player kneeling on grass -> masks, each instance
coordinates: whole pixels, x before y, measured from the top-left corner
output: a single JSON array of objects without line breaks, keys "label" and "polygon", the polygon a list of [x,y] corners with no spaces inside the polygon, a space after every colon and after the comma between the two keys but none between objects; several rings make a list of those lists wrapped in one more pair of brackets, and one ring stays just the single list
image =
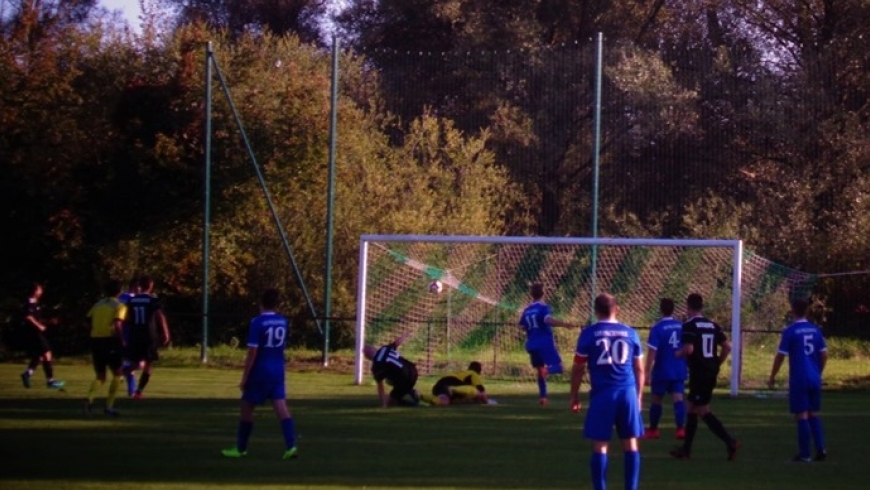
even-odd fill
[{"label": "player kneeling on grass", "polygon": [[286,405],[285,384],[285,366],[284,351],[289,332],[289,321],[275,311],[279,304],[279,292],[275,289],[267,289],[261,297],[260,314],[251,321],[248,338],[248,350],[244,365],[244,369],[240,385],[242,396],[236,446],[222,451],[223,456],[233,458],[245,456],[252,431],[255,407],[264,403],[267,399],[271,399],[275,413],[279,419],[285,443],[284,459],[296,458],[297,454],[295,428],[294,421]]},{"label": "player kneeling on grass", "polygon": [[[364,356],[371,361],[371,371],[377,385],[378,396],[382,407],[386,408],[393,405],[414,406],[419,405],[419,395],[415,387],[418,377],[418,372],[415,364],[399,354],[398,349],[411,333],[406,333],[393,341],[376,349],[372,346],[366,345],[363,350]],[[388,394],[386,391],[385,383],[393,387]]]},{"label": "player kneeling on grass", "polygon": [[451,373],[439,379],[433,387],[431,395],[425,394],[420,396],[422,400],[432,405],[443,406],[454,404],[470,404],[475,403],[488,404],[488,399],[481,376],[482,367],[480,362],[474,361],[469,364],[467,370]]}]

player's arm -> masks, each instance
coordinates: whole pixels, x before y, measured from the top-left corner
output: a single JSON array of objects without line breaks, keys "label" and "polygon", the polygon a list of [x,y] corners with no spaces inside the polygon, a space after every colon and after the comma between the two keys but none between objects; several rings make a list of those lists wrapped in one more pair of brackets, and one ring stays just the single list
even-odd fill
[{"label": "player's arm", "polygon": [[35,328],[40,331],[44,331],[47,329],[46,325],[41,322],[37,319],[35,315],[29,313],[23,318],[28,322]]},{"label": "player's arm", "polygon": [[575,324],[573,324],[560,320],[548,315],[544,319],[545,323],[551,326],[569,328],[573,328]]},{"label": "player's arm", "polygon": [[126,307],[122,303],[116,311],[115,317],[113,321],[113,329],[115,334],[121,343],[122,347],[126,347],[125,346],[123,331],[124,320],[126,316]]},{"label": "player's arm", "polygon": [[578,354],[575,353],[571,374],[570,388],[571,402],[571,409],[576,412],[580,410],[581,406],[579,402],[579,388],[585,375],[587,366],[587,356]]},{"label": "player's arm", "polygon": [[820,374],[822,374],[826,366],[828,358],[827,350],[825,349],[826,350],[821,350],[819,353],[819,370]]},{"label": "player's arm", "polygon": [[[644,368],[644,373],[649,373],[651,372],[655,362],[655,358],[657,351],[657,349],[651,345],[648,345],[646,358]],[[646,378],[644,382],[648,384],[650,378]]]},{"label": "player's arm", "polygon": [[385,408],[389,406],[389,398],[387,394],[385,389],[383,380],[376,380],[378,395],[379,399],[381,403],[381,406]]},{"label": "player's arm", "polygon": [[411,332],[406,332],[395,339],[392,343],[395,347],[396,348],[397,348],[402,345],[407,338],[411,336]]},{"label": "player's arm", "polygon": [[645,377],[644,364],[641,357],[637,356],[638,357],[634,357],[633,366],[636,381],[636,385],[638,402],[638,407],[642,406],[642,402],[643,388],[645,384]]},{"label": "player's arm", "polygon": [[730,341],[726,340],[721,344],[721,348],[719,358],[719,364],[720,366],[724,363],[731,351],[732,347]]},{"label": "player's arm", "polygon": [[249,376],[256,359],[258,352],[258,347],[249,345],[245,360],[242,378],[240,384],[240,389],[244,390],[248,381]]},{"label": "player's arm", "polygon": [[768,381],[768,387],[772,390],[775,384],[775,379],[783,363],[785,356],[782,352],[778,352],[775,354],[770,374]]},{"label": "player's arm", "polygon": [[170,334],[167,320],[162,310],[156,310],[154,314],[155,314],[155,318],[158,322],[163,332],[163,345],[169,345],[170,341]]}]

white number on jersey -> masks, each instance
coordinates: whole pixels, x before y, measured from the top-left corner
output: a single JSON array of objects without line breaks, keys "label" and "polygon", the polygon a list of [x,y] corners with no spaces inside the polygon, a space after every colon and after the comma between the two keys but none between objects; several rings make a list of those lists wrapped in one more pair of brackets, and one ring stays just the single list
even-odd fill
[{"label": "white number on jersey", "polygon": [[805,354],[809,356],[813,354],[814,351],[813,336],[814,335],[808,334],[803,336],[803,345]]},{"label": "white number on jersey", "polygon": [[536,330],[540,328],[537,321],[537,316],[533,313],[529,313],[524,316],[523,322],[529,330]]},{"label": "white number on jersey", "polygon": [[701,334],[702,346],[702,354],[704,358],[713,358],[715,355],[715,334]]},{"label": "white number on jersey", "polygon": [[601,346],[601,352],[596,362],[599,365],[612,365],[610,364],[624,365],[628,360],[630,353],[630,348],[629,344],[626,340],[619,338],[611,342],[609,338],[601,338],[596,340],[596,346]]},{"label": "white number on jersey", "polygon": [[670,335],[669,340],[668,338],[668,343],[671,347],[671,348],[675,350],[680,348],[680,337],[679,333],[675,330]]},{"label": "white number on jersey", "polygon": [[142,306],[133,306],[134,320],[134,324],[138,325],[142,325],[146,324],[146,315],[147,311],[146,307]]},{"label": "white number on jersey", "polygon": [[275,327],[269,327],[266,331],[267,341],[265,347],[274,348],[283,347],[286,335],[286,328],[282,326]]}]

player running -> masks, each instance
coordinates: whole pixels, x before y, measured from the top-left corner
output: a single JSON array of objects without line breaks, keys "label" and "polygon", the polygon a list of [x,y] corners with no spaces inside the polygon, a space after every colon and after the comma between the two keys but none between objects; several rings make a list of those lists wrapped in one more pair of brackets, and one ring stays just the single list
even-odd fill
[{"label": "player running", "polygon": [[673,318],[674,302],[671,298],[661,298],[660,303],[660,310],[662,317],[650,330],[647,344],[648,348],[645,370],[650,379],[651,397],[649,412],[650,424],[644,435],[644,439],[656,439],[660,437],[659,424],[663,413],[662,402],[665,394],[671,394],[676,428],[675,438],[681,440],[685,438],[685,425],[686,409],[684,399],[684,387],[687,371],[685,359],[678,358],[674,355],[681,347],[682,322]]},{"label": "player running", "polygon": [[637,490],[640,471],[640,457],[637,440],[643,433],[643,423],[641,413],[644,373],[642,361],[643,350],[639,336],[635,330],[617,321],[618,306],[614,297],[608,294],[601,294],[594,300],[594,312],[598,322],[585,328],[579,336],[572,369],[570,392],[573,411],[579,411],[580,407],[578,396],[579,387],[588,367],[590,378],[589,405],[584,424],[584,436],[592,441],[592,452],[590,463],[592,484],[595,490],[604,490],[606,486],[606,475],[608,463],[608,447],[614,425],[624,450],[624,489]]},{"label": "player running", "polygon": [[815,461],[825,461],[827,456],[822,425],[818,413],[821,407],[822,376],[827,360],[827,352],[826,343],[819,327],[806,319],[810,303],[804,299],[794,299],[791,305],[792,316],[796,319],[782,332],[778,351],[775,355],[768,383],[769,388],[773,388],[776,376],[782,365],[786,355],[789,359],[789,409],[796,419],[799,451],[792,461],[797,462],[810,462],[810,438],[815,444]]},{"label": "player running", "polygon": [[286,405],[285,382],[285,363],[284,352],[289,334],[289,321],[276,311],[280,301],[279,292],[275,289],[267,289],[262,295],[260,303],[260,314],[251,320],[248,337],[248,349],[240,385],[242,396],[236,446],[222,451],[223,456],[231,458],[239,458],[247,455],[248,443],[252,432],[255,408],[270,398],[275,414],[279,418],[285,445],[284,459],[297,458],[295,423]]},{"label": "player running", "polygon": [[47,387],[53,389],[62,389],[65,385],[64,381],[55,380],[53,376],[52,351],[46,333],[49,322],[44,316],[40,302],[43,292],[42,284],[34,283],[28,297],[23,306],[22,333],[22,342],[30,359],[28,366],[20,375],[24,388],[31,388],[31,378],[37,366],[41,363],[45,375]]},{"label": "player running", "polygon": [[683,325],[681,338],[682,346],[677,352],[677,357],[686,359],[689,372],[688,414],[683,445],[672,450],[669,454],[678,459],[689,459],[690,457],[699,417],[703,420],[710,430],[726,444],[727,461],[733,461],[740,444],[727,431],[719,419],[711,412],[709,407],[720,367],[731,351],[731,345],[719,325],[703,316],[703,297],[699,294],[693,293],[687,296],[687,311],[689,318]]},{"label": "player running", "polygon": [[123,345],[122,334],[123,322],[126,312],[126,306],[117,298],[121,293],[121,281],[111,280],[106,283],[106,296],[93,305],[87,315],[91,323],[90,336],[94,371],[96,376],[89,389],[85,408],[87,415],[92,413],[96,393],[106,382],[106,369],[110,370],[113,376],[111,381],[104,411],[105,415],[116,416],[120,415],[114,407],[114,404],[122,372],[122,355]]},{"label": "player running", "polygon": [[536,378],[539,391],[539,402],[541,406],[546,406],[548,402],[547,378],[549,374],[558,374],[563,371],[562,360],[556,347],[552,327],[559,327],[572,328],[572,324],[553,318],[550,306],[543,301],[544,289],[542,283],[532,283],[529,292],[533,302],[524,309],[520,318],[519,324],[526,334],[526,342],[525,347],[530,357],[531,366],[536,370]]}]

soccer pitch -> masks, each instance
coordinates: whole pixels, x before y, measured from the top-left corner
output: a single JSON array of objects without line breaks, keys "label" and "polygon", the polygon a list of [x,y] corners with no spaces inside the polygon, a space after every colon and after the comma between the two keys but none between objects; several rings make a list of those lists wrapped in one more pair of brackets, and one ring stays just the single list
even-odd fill
[{"label": "soccer pitch", "polygon": [[[582,417],[567,410],[567,383],[553,384],[550,407],[538,407],[533,383],[492,385],[489,389],[500,405],[378,409],[373,385],[353,386],[351,374],[289,372],[288,397],[298,427],[300,458],[282,461],[283,444],[277,422],[269,407],[260,408],[247,458],[236,460],[222,459],[220,449],[233,446],[236,426],[239,370],[211,368],[167,368],[158,366],[143,400],[119,399],[120,419],[83,415],[83,400],[93,374],[84,364],[60,364],[55,372],[68,383],[65,393],[46,389],[41,371],[35,373],[33,389],[20,386],[20,364],[0,364],[0,489],[169,489],[173,488],[394,489],[564,489],[589,488],[589,443],[581,437]],[[713,401],[713,409],[743,445],[736,462],[728,463],[721,443],[701,423],[691,461],[672,460],[667,452],[674,446],[671,410],[666,400],[662,439],[642,442],[641,489],[733,490],[768,489],[863,489],[867,487],[870,459],[864,448],[869,421],[870,393],[863,391],[825,393],[823,414],[830,457],[825,463],[799,464],[788,462],[796,451],[795,429],[783,398],[729,398],[722,393]],[[609,488],[622,489],[622,455],[618,442],[611,445]],[[420,380],[417,387],[428,389],[433,379]]]}]

